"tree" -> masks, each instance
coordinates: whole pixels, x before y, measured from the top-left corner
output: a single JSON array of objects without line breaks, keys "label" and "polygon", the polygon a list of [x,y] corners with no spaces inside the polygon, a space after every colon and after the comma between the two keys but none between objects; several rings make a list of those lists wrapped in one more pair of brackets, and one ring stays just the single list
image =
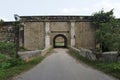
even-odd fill
[{"label": "tree", "polygon": [[93,14],[92,20],[94,24],[98,27],[100,27],[102,23],[106,23],[110,21],[110,20],[115,18],[113,15],[113,9],[107,12],[104,12],[103,8],[102,10]]},{"label": "tree", "polygon": [[96,31],[96,37],[99,44],[100,42],[101,48],[103,51],[118,50],[120,49],[120,40],[119,42],[120,38],[120,21],[115,19],[115,17],[113,15],[113,9],[108,12],[104,12],[104,10],[102,10],[98,12],[95,13],[92,18],[93,24],[95,24],[98,29]]},{"label": "tree", "polygon": [[115,19],[113,20],[109,21],[111,22],[103,23],[101,28],[99,29],[102,31],[100,31],[102,35],[101,40],[103,44],[103,50],[106,51],[115,50],[119,50],[120,46],[119,48],[120,44],[120,40],[119,42],[120,38],[120,21]]}]

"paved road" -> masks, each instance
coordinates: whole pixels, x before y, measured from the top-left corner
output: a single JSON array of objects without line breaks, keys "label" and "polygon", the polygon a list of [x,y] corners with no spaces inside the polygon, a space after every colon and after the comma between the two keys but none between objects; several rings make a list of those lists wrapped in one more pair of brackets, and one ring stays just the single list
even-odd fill
[{"label": "paved road", "polygon": [[17,76],[15,80],[117,80],[101,72],[91,68],[80,62],[79,62],[67,54],[68,49],[54,49],[53,54],[52,54],[45,59],[39,64],[35,67],[29,71]]}]

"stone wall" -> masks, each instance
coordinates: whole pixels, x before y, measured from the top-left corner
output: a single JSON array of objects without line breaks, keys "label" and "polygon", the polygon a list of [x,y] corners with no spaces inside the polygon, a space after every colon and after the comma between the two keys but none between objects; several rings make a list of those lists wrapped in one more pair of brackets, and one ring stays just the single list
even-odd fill
[{"label": "stone wall", "polygon": [[68,22],[50,22],[50,32],[51,30],[50,37],[50,44],[53,45],[53,40],[55,36],[59,34],[63,34],[65,37],[66,35],[67,41],[68,46],[70,46],[70,23]]},{"label": "stone wall", "polygon": [[[98,53],[95,53],[92,51],[88,49],[82,48],[78,49],[74,47],[69,47],[70,50],[78,52],[76,54],[82,55],[81,56],[86,58],[90,60],[96,60],[104,62],[120,62],[120,54],[117,53],[117,51],[104,52],[100,53],[96,54]],[[98,56],[99,54],[99,58]]]},{"label": "stone wall", "polygon": [[56,39],[56,42],[64,42],[64,38],[60,36],[61,37],[57,37]]},{"label": "stone wall", "polygon": [[78,52],[75,54],[79,54],[81,56],[86,58],[90,60],[96,60],[96,55],[94,54],[93,53],[91,50],[83,48],[78,49],[73,47],[69,47],[70,50]]},{"label": "stone wall", "polygon": [[51,32],[57,31],[56,32],[58,31],[59,32],[69,31],[70,29],[70,22],[50,22],[50,28]]},{"label": "stone wall", "polygon": [[45,45],[45,35],[44,22],[26,22],[24,28],[24,47],[31,50],[40,49],[44,49]]},{"label": "stone wall", "polygon": [[0,25],[0,40],[2,40],[2,35],[3,37],[2,32],[2,25]]},{"label": "stone wall", "polygon": [[[23,37],[20,40],[20,46],[24,46],[26,48],[30,50],[43,49],[46,47],[47,42],[50,43],[51,46],[53,46],[53,40],[56,35],[60,34],[64,35],[67,39],[67,46],[73,46],[79,49],[82,47],[83,48],[90,49],[94,49],[95,47],[95,28],[92,24],[91,26],[90,17],[91,16],[22,16],[21,19],[25,23],[23,33],[22,35],[19,35]],[[10,24],[8,24],[6,25],[4,24],[2,27],[6,26],[5,27],[5,28],[10,29],[8,28],[12,25]],[[0,38],[3,39],[5,35],[6,34],[0,33]],[[49,28],[48,33],[46,27],[48,27]],[[47,41],[47,35],[49,35],[48,38],[49,38]],[[1,27],[0,29],[1,30]],[[0,31],[1,32],[3,31]]]},{"label": "stone wall", "polygon": [[0,26],[0,41],[7,42],[14,42],[14,35],[13,26],[13,22],[5,22],[1,25]]},{"label": "stone wall", "polygon": [[94,49],[95,47],[95,29],[93,25],[92,26],[90,22],[76,22],[75,27],[75,47],[79,49],[82,47],[88,49]]}]

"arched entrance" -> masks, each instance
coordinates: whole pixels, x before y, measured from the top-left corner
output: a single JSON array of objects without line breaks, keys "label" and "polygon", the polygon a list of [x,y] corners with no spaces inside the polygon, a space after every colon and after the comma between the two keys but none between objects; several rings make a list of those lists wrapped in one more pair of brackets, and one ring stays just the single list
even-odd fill
[{"label": "arched entrance", "polygon": [[56,48],[66,48],[67,46],[67,40],[66,36],[62,35],[63,34],[59,34],[55,36],[53,40],[53,47]]}]

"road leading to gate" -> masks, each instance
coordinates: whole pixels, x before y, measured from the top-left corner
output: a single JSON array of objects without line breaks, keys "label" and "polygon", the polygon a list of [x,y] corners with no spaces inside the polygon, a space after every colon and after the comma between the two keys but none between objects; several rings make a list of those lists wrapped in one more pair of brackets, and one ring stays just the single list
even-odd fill
[{"label": "road leading to gate", "polygon": [[107,75],[101,72],[96,70],[89,67],[84,64],[77,61],[73,58],[67,54],[68,50],[69,49],[63,49],[59,48],[57,49],[58,48],[54,49],[53,54],[52,54],[46,58],[39,64],[35,67],[29,71],[17,76],[15,79],[16,80],[117,80],[115,79],[114,78]]}]

